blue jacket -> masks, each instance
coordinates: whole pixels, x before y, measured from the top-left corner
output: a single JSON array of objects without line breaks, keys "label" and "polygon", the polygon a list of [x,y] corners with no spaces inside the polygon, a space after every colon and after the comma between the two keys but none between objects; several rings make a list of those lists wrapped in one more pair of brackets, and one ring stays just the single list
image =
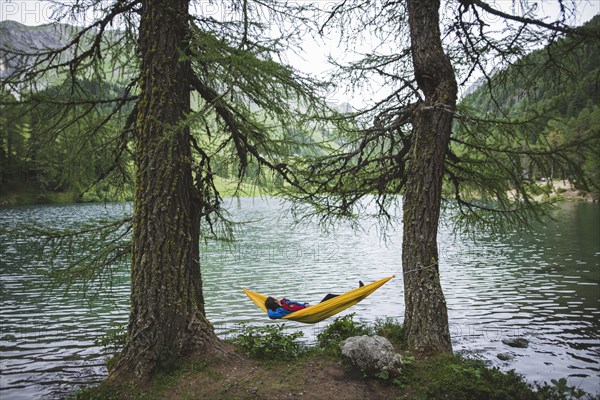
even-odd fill
[{"label": "blue jacket", "polygon": [[289,311],[284,309],[280,307],[281,308],[278,308],[274,311],[270,309],[269,308],[267,312],[270,319],[278,319],[282,318],[287,315],[292,313],[292,311]]},{"label": "blue jacket", "polygon": [[279,319],[284,317],[294,312],[307,307],[309,303],[300,303],[285,299],[281,299],[283,307],[278,307],[275,311],[268,309],[267,312],[270,319]]}]

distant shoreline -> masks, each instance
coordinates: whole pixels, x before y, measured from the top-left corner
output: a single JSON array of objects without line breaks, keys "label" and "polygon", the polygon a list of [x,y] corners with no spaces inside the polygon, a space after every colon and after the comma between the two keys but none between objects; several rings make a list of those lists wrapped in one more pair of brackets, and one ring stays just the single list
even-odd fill
[{"label": "distant shoreline", "polygon": [[539,187],[548,191],[547,193],[541,194],[534,197],[535,201],[542,201],[548,199],[556,199],[560,201],[594,202],[598,202],[600,200],[591,192],[575,188],[575,184],[566,180],[558,180],[556,179],[552,181],[541,181],[537,183]]},{"label": "distant shoreline", "polygon": [[[34,189],[30,187],[15,189],[13,186],[12,190],[7,190],[0,194],[0,207],[4,207],[28,205],[47,205],[86,204],[113,202],[128,202],[133,201],[133,197],[134,189],[126,190],[122,193],[113,193],[108,195],[89,192],[82,195],[81,191],[66,191],[62,192],[42,191]],[[257,197],[265,195],[272,195],[276,192],[276,188],[271,189],[246,182],[239,183],[234,179],[229,179],[215,176],[215,185],[222,198],[238,197]]]},{"label": "distant shoreline", "polygon": [[[123,195],[119,198],[115,197],[109,197],[102,199],[96,197],[82,198],[79,192],[52,192],[12,191],[8,193],[0,195],[0,207],[22,206],[29,205],[57,205],[80,204],[90,204],[110,202],[124,203],[133,201],[132,196]],[[575,188],[574,184],[568,181],[558,180],[553,180],[551,186],[549,181],[539,181],[537,185],[542,193],[538,194],[533,197],[535,201],[556,200],[562,202],[577,202],[598,203],[600,199],[591,192],[586,191]],[[275,194],[271,191],[270,193],[267,189],[262,189],[254,185],[244,184],[236,197],[232,183],[230,183],[222,188],[221,194],[223,198],[244,197],[259,197],[265,195],[273,196]],[[515,194],[514,190],[508,193]]]}]

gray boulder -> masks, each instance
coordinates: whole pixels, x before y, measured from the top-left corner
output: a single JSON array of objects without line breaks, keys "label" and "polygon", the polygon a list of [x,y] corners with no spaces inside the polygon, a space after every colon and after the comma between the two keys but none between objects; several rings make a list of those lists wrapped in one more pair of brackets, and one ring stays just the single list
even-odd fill
[{"label": "gray boulder", "polygon": [[341,350],[343,356],[348,358],[365,373],[369,375],[375,375],[386,370],[390,376],[396,376],[400,374],[403,363],[401,355],[395,352],[391,343],[388,339],[380,336],[359,336],[348,338],[340,344]]}]

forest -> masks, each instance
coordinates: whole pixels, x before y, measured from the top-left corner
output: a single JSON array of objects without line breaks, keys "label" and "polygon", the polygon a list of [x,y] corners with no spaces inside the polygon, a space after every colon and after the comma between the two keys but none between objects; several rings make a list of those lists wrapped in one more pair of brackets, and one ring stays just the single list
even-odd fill
[{"label": "forest", "polygon": [[[4,85],[2,89],[2,122],[0,126],[0,179],[2,183],[0,202],[4,204],[117,201],[133,200],[133,179],[122,179],[131,175],[133,161],[126,149],[119,162],[119,168],[127,173],[120,174],[116,180],[107,180],[112,174],[114,154],[110,146],[119,133],[132,106],[125,107],[96,133],[98,122],[113,114],[111,103],[95,104],[93,100],[111,97],[118,98],[126,91],[122,76],[110,72],[115,60],[104,60],[104,79],[84,78],[75,81],[62,73],[56,74],[40,89],[27,93],[16,108],[13,104],[15,92]],[[497,116],[509,115],[514,119],[535,121],[528,126],[531,141],[544,140],[556,148],[568,140],[595,133],[600,125],[600,93],[598,89],[600,72],[600,52],[596,43],[586,43],[559,64],[548,62],[571,46],[574,39],[562,39],[543,49],[536,50],[508,67],[479,80],[460,101],[459,106],[481,116]],[[572,148],[575,161],[571,168],[584,170],[587,180],[576,184],[598,196],[600,189],[599,148]],[[73,35],[77,28],[50,26],[40,29],[3,21],[3,46],[18,48],[24,44],[10,43],[23,37],[12,30],[22,31],[31,37],[40,36],[44,30],[59,43],[62,35]],[[290,146],[287,155],[292,156],[315,151],[315,145],[334,136],[331,125],[291,139],[301,144]],[[246,196],[272,192],[273,186],[282,185],[281,178],[259,179],[255,172],[257,165],[249,163],[250,173],[243,178],[246,184],[241,187]],[[575,175],[568,167],[555,170],[549,158],[539,163],[522,167],[532,179],[546,178],[575,179]],[[229,196],[236,191],[235,172],[227,158],[216,155],[213,163],[220,188]],[[78,103],[77,108],[56,112],[61,105],[74,101]],[[593,27],[600,25],[600,17],[596,17],[586,25]],[[345,140],[342,136],[333,146],[337,147]],[[320,145],[320,152],[332,151]],[[119,34],[115,31],[113,41],[119,40]],[[89,136],[81,132],[93,132]]]},{"label": "forest", "polygon": [[[553,149],[574,138],[584,137],[597,131],[600,121],[600,92],[599,88],[600,66],[600,54],[595,44],[585,44],[562,60],[560,65],[547,62],[563,54],[565,49],[574,46],[573,39],[563,39],[543,49],[536,50],[505,70],[497,71],[491,78],[496,84],[488,86],[483,78],[480,86],[461,101],[461,106],[472,110],[482,117],[509,115],[515,119],[536,121],[531,125],[530,139],[534,144],[538,141],[550,143]],[[580,185],[594,192],[597,199],[600,188],[600,169],[598,148],[576,147],[572,149],[574,164],[571,168],[584,170],[588,179],[585,185]],[[565,180],[575,178],[569,168],[554,170],[552,161],[528,167],[527,172],[534,179],[544,178]],[[592,27],[600,25],[600,17],[596,16],[586,25]]]}]

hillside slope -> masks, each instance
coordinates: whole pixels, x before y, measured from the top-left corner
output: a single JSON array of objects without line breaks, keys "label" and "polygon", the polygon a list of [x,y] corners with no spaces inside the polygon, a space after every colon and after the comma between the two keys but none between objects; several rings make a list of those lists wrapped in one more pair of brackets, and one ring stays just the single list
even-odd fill
[{"label": "hillside slope", "polygon": [[[586,41],[583,46],[575,47],[581,39],[568,37],[558,40],[548,47],[533,52],[520,60],[514,65],[495,74],[490,85],[484,83],[462,100],[461,107],[471,110],[475,115],[497,118],[507,117],[512,120],[531,120],[529,135],[532,142],[549,143],[554,149],[566,142],[585,137],[600,138],[600,41]],[[597,139],[592,148],[583,146],[572,149],[575,164],[570,164],[574,168],[581,168],[589,178],[586,182],[576,182],[583,187],[587,186],[596,193],[600,192],[600,150]],[[546,170],[539,168],[531,173],[539,178],[569,179],[573,175],[570,169],[554,170],[550,167]],[[600,32],[600,14],[586,24],[586,28]]]}]

